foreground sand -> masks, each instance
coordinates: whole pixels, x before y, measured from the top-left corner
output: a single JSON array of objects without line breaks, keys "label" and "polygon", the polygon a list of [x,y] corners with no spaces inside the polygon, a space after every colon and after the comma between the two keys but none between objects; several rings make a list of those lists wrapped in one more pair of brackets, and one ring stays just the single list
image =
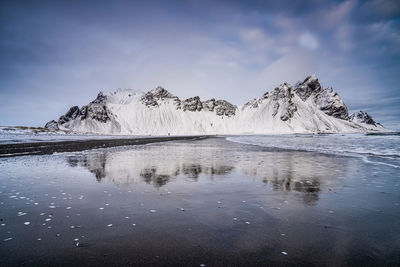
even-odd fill
[{"label": "foreground sand", "polygon": [[173,136],[169,137],[160,137],[138,138],[122,138],[85,140],[58,141],[50,142],[34,142],[24,143],[0,144],[0,157],[9,157],[29,155],[40,155],[51,154],[57,152],[71,152],[89,150],[91,149],[124,146],[139,145],[161,142],[180,140],[193,140],[206,138],[208,136]]}]

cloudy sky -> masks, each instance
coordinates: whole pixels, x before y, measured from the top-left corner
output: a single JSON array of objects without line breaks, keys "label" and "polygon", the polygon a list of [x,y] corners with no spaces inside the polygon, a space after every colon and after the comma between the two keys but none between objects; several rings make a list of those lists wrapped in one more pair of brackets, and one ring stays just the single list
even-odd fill
[{"label": "cloudy sky", "polygon": [[203,99],[214,97],[222,98],[239,105],[272,89],[283,81],[293,83],[314,72],[324,87],[331,86],[342,96],[350,111],[365,110],[389,128],[400,129],[400,0],[342,1],[209,1],[205,0],[171,1],[123,1],[119,0],[77,1],[6,1],[2,0],[0,6],[0,125],[42,125],[52,119],[56,119],[72,105],[82,106],[94,99],[99,91],[113,91],[118,88],[131,88],[146,91],[160,85],[181,98],[198,95]]}]

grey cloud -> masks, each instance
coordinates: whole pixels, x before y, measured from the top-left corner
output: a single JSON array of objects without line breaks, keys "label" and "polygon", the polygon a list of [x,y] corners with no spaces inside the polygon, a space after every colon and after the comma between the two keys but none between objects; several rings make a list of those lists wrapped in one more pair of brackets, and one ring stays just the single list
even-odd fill
[{"label": "grey cloud", "polygon": [[[400,113],[397,100],[371,105],[371,99],[396,99],[400,96],[399,83],[400,40],[398,1],[368,1],[206,1],[120,1],[3,1],[0,6],[0,97],[10,99],[0,109],[0,124],[42,124],[47,120],[62,113],[71,104],[83,105],[92,99],[99,90],[113,90],[120,87],[148,90],[158,85],[162,85],[179,96],[189,97],[195,94],[204,98],[213,97],[224,98],[238,104],[242,104],[251,98],[256,97],[284,81],[294,82],[311,73],[317,74],[325,87],[331,85],[339,92],[351,109],[371,107],[372,116],[376,112],[380,119],[397,126],[399,119],[394,115]],[[36,113],[30,114],[18,108],[28,103]]]}]

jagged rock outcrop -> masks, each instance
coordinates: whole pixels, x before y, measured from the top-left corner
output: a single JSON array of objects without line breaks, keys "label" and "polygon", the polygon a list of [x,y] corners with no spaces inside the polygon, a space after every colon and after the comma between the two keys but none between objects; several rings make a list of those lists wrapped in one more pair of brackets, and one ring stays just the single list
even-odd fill
[{"label": "jagged rock outcrop", "polygon": [[80,118],[81,120],[90,119],[97,120],[97,121],[105,123],[111,120],[111,112],[108,110],[106,105],[102,104],[94,103],[93,102],[87,106],[83,106],[80,111]]},{"label": "jagged rock outcrop", "polygon": [[188,110],[189,111],[200,111],[204,109],[204,110],[213,112],[214,110],[216,115],[221,116],[235,116],[237,107],[227,101],[223,100],[218,100],[212,99],[202,102],[198,96],[190,98],[189,98],[183,101],[182,102],[182,106],[184,111]]},{"label": "jagged rock outcrop", "polygon": [[101,92],[97,95],[96,99],[91,102],[91,103],[98,104],[103,104],[105,103],[107,99],[107,95],[103,92]]},{"label": "jagged rock outcrop", "polygon": [[316,104],[318,108],[328,115],[339,119],[348,120],[349,117],[347,108],[343,101],[337,93],[332,91],[334,90],[330,87],[324,89],[320,84],[317,77],[314,75],[309,75],[303,82],[299,82],[294,86],[294,90],[299,97],[304,101],[311,101]]},{"label": "jagged rock outcrop", "polygon": [[234,116],[236,113],[237,107],[227,101],[223,100],[219,100],[215,101],[215,106],[216,114],[219,116],[229,116],[227,117]]},{"label": "jagged rock outcrop", "polygon": [[383,126],[379,123],[378,123],[375,121],[373,119],[368,113],[361,110],[356,114],[354,112],[349,118],[349,120],[358,123],[364,123],[369,125],[378,126]]},{"label": "jagged rock outcrop", "polygon": [[71,120],[77,119],[76,118],[78,115],[79,117],[80,111],[78,106],[74,106],[69,109],[69,110],[66,114],[61,116],[58,121],[59,124],[63,124]]},{"label": "jagged rock outcrop", "polygon": [[254,98],[243,105],[242,110],[248,108],[257,108],[259,104],[258,101],[259,100]]},{"label": "jagged rock outcrop", "polygon": [[[280,118],[282,121],[286,121],[293,117],[294,114],[297,110],[297,106],[294,104],[293,99],[294,95],[292,87],[288,84],[284,83],[274,89],[270,96],[275,103],[274,103],[272,116],[275,117],[279,112],[281,110],[280,115],[281,113]],[[270,97],[265,94],[264,94],[263,98],[266,99],[264,98]]]},{"label": "jagged rock outcrop", "polygon": [[213,98],[209,100],[207,100],[202,102],[203,109],[206,110],[213,112],[215,108],[216,104],[214,103],[216,102],[214,98]]},{"label": "jagged rock outcrop", "polygon": [[108,110],[106,105],[107,97],[103,92],[100,92],[95,100],[79,109],[78,105],[70,108],[66,114],[61,116],[58,121],[53,120],[46,123],[45,128],[58,130],[60,125],[64,125],[69,122],[77,119],[82,120],[90,119],[98,121],[104,123],[110,121],[112,116],[110,111]]},{"label": "jagged rock outcrop", "polygon": [[59,129],[58,124],[55,120],[52,120],[50,121],[45,124],[45,128],[52,130],[57,130]]},{"label": "jagged rock outcrop", "polygon": [[199,97],[200,96],[195,96],[182,101],[181,103],[183,111],[187,111],[185,110],[192,111],[200,111],[203,109],[203,105]]},{"label": "jagged rock outcrop", "polygon": [[159,86],[143,95],[141,99],[142,103],[150,107],[155,107],[159,105],[159,101],[161,101],[169,99],[173,99],[178,109],[180,108],[181,103],[180,99],[176,96],[175,96],[162,87]]},{"label": "jagged rock outcrop", "polygon": [[305,101],[312,95],[318,95],[323,89],[318,80],[314,75],[309,75],[311,76],[307,76],[303,82],[298,82],[294,87],[297,94],[303,101]]},{"label": "jagged rock outcrop", "polygon": [[248,108],[252,109],[253,108],[258,108],[261,103],[263,103],[264,100],[269,98],[270,96],[270,92],[267,92],[263,94],[263,96],[258,99],[255,98],[249,101],[243,105],[242,110],[244,110]]}]

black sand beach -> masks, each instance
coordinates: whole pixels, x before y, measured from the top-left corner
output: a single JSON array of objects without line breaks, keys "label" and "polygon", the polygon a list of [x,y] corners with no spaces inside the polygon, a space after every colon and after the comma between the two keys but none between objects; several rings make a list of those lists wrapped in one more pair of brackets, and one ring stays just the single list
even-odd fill
[{"label": "black sand beach", "polygon": [[25,155],[41,155],[50,154],[58,152],[72,152],[81,151],[99,148],[103,148],[123,146],[140,145],[158,142],[162,142],[178,140],[186,140],[203,139],[207,136],[175,136],[169,137],[131,138],[121,138],[123,139],[115,138],[111,139],[77,140],[65,141],[43,142],[29,142],[6,144],[0,144],[0,157],[11,157]]}]

